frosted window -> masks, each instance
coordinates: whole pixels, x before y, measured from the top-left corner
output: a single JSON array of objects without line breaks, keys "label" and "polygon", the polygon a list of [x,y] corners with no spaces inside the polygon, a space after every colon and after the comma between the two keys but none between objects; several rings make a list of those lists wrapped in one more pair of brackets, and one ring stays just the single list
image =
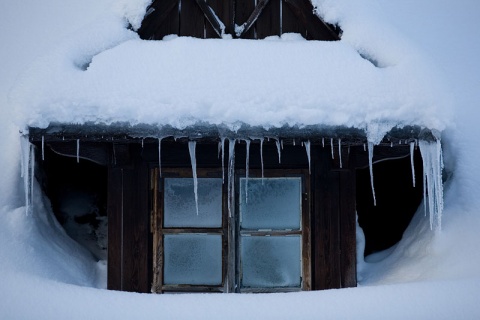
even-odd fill
[{"label": "frosted window", "polygon": [[164,240],[164,284],[182,284],[205,285],[220,285],[222,281],[222,237],[219,235],[179,234],[181,235],[165,235]]},{"label": "frosted window", "polygon": [[300,229],[301,195],[301,178],[264,178],[262,183],[262,178],[248,178],[248,191],[246,192],[247,178],[240,178],[240,203],[241,225],[243,229]]},{"label": "frosted window", "polygon": [[301,252],[300,248],[301,244],[301,236],[272,236],[268,237],[252,236],[242,236],[241,241],[242,287],[262,287],[266,288],[277,287],[300,287],[301,283]]},{"label": "frosted window", "polygon": [[197,216],[194,189],[194,183],[192,178],[165,178],[164,187],[164,227],[221,227],[222,223],[222,178],[198,178],[198,200],[199,212]]}]

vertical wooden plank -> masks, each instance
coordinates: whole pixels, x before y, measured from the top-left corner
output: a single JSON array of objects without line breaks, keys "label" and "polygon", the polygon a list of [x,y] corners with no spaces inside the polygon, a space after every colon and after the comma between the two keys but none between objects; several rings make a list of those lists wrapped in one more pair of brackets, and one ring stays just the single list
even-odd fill
[{"label": "vertical wooden plank", "polygon": [[122,170],[117,168],[113,168],[109,165],[108,170],[108,189],[107,204],[108,226],[108,259],[107,282],[107,288],[111,290],[122,290]]},{"label": "vertical wooden plank", "polygon": [[356,198],[355,193],[355,189],[356,185],[355,180],[355,169],[351,164],[348,170],[340,171],[340,212],[341,258],[340,256],[341,262],[340,266],[341,270],[341,287],[355,287],[357,283],[356,274],[356,219],[355,202]]},{"label": "vertical wooden plank", "polygon": [[180,15],[179,12],[179,0],[178,2],[177,0],[172,9],[164,21],[157,30],[158,30],[155,34],[155,39],[157,40],[161,40],[164,36],[174,34],[176,35],[179,34]]},{"label": "vertical wooden plank", "polygon": [[299,33],[305,38],[307,37],[306,28],[303,24],[297,17],[292,10],[289,5],[287,5],[283,0],[281,1],[282,19],[282,33]]},{"label": "vertical wooden plank", "polygon": [[338,219],[339,203],[339,189],[338,172],[331,171],[331,158],[330,153],[316,146],[318,157],[315,161],[313,174],[314,176],[314,198],[313,203],[314,211],[313,218],[314,224],[312,229],[314,230],[313,239],[314,254],[313,261],[313,272],[314,278],[313,285],[315,290],[336,288],[340,288],[341,284],[340,274],[339,243],[338,239],[339,235]]},{"label": "vertical wooden plank", "polygon": [[205,17],[203,13],[198,5],[195,0],[181,0],[180,21],[180,25],[179,36],[187,36],[199,38],[204,38],[205,34]]},{"label": "vertical wooden plank", "polygon": [[[233,23],[232,25],[233,17],[233,0],[207,0],[207,4],[211,7],[215,14],[221,21],[225,26],[225,34],[231,34],[233,29]],[[206,38],[218,38],[218,36],[207,20],[205,20],[205,26]]]},{"label": "vertical wooden plank", "polygon": [[[133,168],[127,168],[123,169],[123,253],[123,290],[127,291],[142,292],[149,292],[149,278],[148,257],[149,229],[148,188],[148,169],[146,164],[137,158]],[[130,149],[133,154],[139,154],[140,150],[134,150]]]},{"label": "vertical wooden plank", "polygon": [[[235,9],[234,22],[236,25],[240,26],[245,23],[255,8],[255,0],[238,0],[234,1],[235,5]],[[242,38],[247,39],[255,39],[255,27],[253,26],[249,31],[242,35]]]},{"label": "vertical wooden plank", "polygon": [[256,22],[256,29],[257,39],[263,39],[266,37],[274,35],[280,36],[281,29],[280,14],[280,0],[270,0],[268,4],[267,4],[259,17]]}]

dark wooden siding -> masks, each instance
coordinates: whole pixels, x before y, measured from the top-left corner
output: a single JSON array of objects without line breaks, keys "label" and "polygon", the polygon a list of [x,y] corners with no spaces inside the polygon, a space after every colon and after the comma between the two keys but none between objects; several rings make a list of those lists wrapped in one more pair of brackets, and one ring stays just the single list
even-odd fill
[{"label": "dark wooden siding", "polygon": [[[160,40],[165,36],[171,34],[201,38],[216,38],[220,37],[218,21],[225,26],[225,33],[237,37],[247,39],[261,39],[274,35],[278,36],[284,33],[293,32],[302,34],[305,38],[315,40],[339,40],[340,31],[337,27],[323,22],[315,13],[310,0],[225,0],[155,0],[148,8],[141,26],[138,32],[141,38]],[[252,22],[241,35],[235,32],[235,26],[242,26],[249,21]]]},{"label": "dark wooden siding", "polygon": [[[149,292],[152,281],[151,236],[149,224],[150,210],[149,168],[158,166],[158,143],[151,143],[142,147],[138,144],[131,144],[126,151],[123,146],[116,146],[115,156],[109,169],[109,243],[108,288],[128,291]],[[355,177],[353,165],[348,162],[349,155],[345,146],[343,158],[344,169],[339,169],[338,148],[335,154],[336,160],[332,160],[330,146],[314,145],[312,149],[311,200],[311,236],[312,286],[314,290],[356,286],[355,195]],[[304,147],[300,145],[285,145],[281,152],[281,163],[278,162],[277,146],[274,141],[265,142],[263,149],[264,165],[265,169],[299,168],[308,169],[308,158]],[[162,167],[191,167],[187,143],[166,140],[162,144]],[[218,144],[198,144],[196,150],[198,168],[221,168],[221,156],[218,157]],[[259,142],[252,142],[250,150],[250,170],[261,169]],[[236,170],[245,170],[246,151],[245,142],[236,142]],[[228,150],[225,150],[225,170],[228,160]]]}]

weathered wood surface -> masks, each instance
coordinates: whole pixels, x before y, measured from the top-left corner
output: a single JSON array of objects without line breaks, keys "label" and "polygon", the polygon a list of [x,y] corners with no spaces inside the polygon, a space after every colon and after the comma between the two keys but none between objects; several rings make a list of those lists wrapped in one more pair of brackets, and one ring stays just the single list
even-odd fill
[{"label": "weathered wood surface", "polygon": [[[191,36],[199,38],[217,38],[222,35],[221,24],[225,25],[225,33],[230,34],[235,37],[250,39],[261,39],[274,35],[280,35],[285,32],[297,32],[314,40],[339,40],[339,35],[331,26],[325,23],[314,13],[314,9],[309,0],[260,0],[255,7],[255,0],[182,0],[180,14],[174,17],[175,9],[178,13],[179,0],[156,0],[147,9],[147,13],[138,32],[142,39],[162,39],[165,35],[173,33],[177,29],[180,36]],[[245,25],[244,32],[235,33],[235,25],[240,26]],[[175,21],[179,27],[174,26]]]},{"label": "weathered wood surface", "polygon": [[[109,264],[108,287],[112,289],[143,292],[149,292],[153,281],[153,291],[161,292],[170,291],[175,292],[194,291],[235,292],[234,282],[238,282],[238,268],[232,255],[238,255],[238,249],[230,245],[237,236],[227,228],[227,217],[225,217],[222,228],[214,230],[206,228],[162,228],[160,215],[154,216],[153,229],[157,234],[152,243],[150,236],[150,212],[153,208],[148,204],[149,186],[148,162],[152,166],[158,163],[158,145],[144,146],[143,149],[138,145],[129,149],[131,161],[120,161],[124,165],[110,166],[109,171]],[[311,185],[310,196],[302,192],[304,213],[302,218],[303,258],[312,262],[303,266],[304,290],[315,290],[356,286],[355,213],[355,161],[349,161],[347,147],[342,148],[345,166],[341,170],[331,156],[330,147],[312,146],[312,174],[308,176],[308,160],[304,147],[297,145],[285,146],[281,152],[281,163],[278,162],[278,154],[275,142],[265,143],[263,154],[265,170],[271,170],[285,176],[289,175],[288,168],[298,168],[293,171],[304,170],[307,183]],[[201,232],[222,234],[224,240],[222,252],[223,258],[222,285],[217,287],[173,286],[162,285],[162,275],[158,272],[154,273],[154,265],[163,264],[162,239],[164,233]],[[180,143],[167,143],[162,146],[162,175],[167,176],[191,176],[191,164],[187,145]],[[196,148],[198,172],[199,176],[209,176],[210,168],[215,168],[217,178],[221,176],[221,156],[218,157],[218,144],[200,145]],[[250,150],[250,177],[261,176],[260,147],[259,143],[252,143]],[[243,174],[245,169],[246,146],[239,142],[236,146],[236,158],[237,174]],[[274,234],[278,231],[256,231],[242,230],[242,233]],[[154,197],[150,203],[161,206],[161,197]],[[229,228],[235,228],[238,222],[233,220]],[[229,158],[226,149],[225,162]],[[184,168],[178,172],[172,168]],[[224,189],[224,198],[228,193]],[[298,230],[290,233],[299,234]]]},{"label": "weathered wood surface", "polygon": [[108,197],[107,201],[108,223],[108,258],[107,281],[107,288],[113,290],[122,290],[122,269],[123,271],[122,256],[123,251],[122,248],[123,241],[122,236],[123,231],[122,218],[122,209],[123,201],[122,197],[123,181],[123,174],[122,169],[109,167],[108,172]]},{"label": "weathered wood surface", "polygon": [[[109,220],[108,247],[108,288],[126,291],[143,292],[150,292],[149,281],[150,276],[149,257],[151,250],[149,246],[149,203],[148,199],[149,195],[148,167],[146,162],[142,162],[138,155],[132,163],[124,166],[109,167],[108,182],[109,189],[108,198],[108,216]],[[137,148],[131,148],[132,155],[136,154],[133,149]]]}]

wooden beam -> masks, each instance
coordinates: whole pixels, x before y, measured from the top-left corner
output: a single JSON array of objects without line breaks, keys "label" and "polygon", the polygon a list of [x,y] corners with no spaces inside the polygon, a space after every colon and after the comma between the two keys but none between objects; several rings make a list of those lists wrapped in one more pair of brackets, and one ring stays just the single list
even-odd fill
[{"label": "wooden beam", "polygon": [[248,32],[253,25],[255,23],[265,7],[268,4],[269,0],[260,0],[256,6],[254,10],[247,20],[242,26],[244,28],[240,31],[235,33],[238,38],[239,37]]},{"label": "wooden beam", "polygon": [[312,3],[308,0],[284,0],[290,7],[294,13],[303,23],[307,29],[308,37],[310,37],[314,40],[322,40],[331,41],[340,40],[339,35],[335,32],[322,20],[314,13],[314,9]]},{"label": "wooden beam", "polygon": [[206,18],[209,23],[219,37],[222,38],[225,33],[225,26],[218,16],[214,13],[213,9],[209,6],[207,4],[204,0],[196,0],[196,1]]}]

